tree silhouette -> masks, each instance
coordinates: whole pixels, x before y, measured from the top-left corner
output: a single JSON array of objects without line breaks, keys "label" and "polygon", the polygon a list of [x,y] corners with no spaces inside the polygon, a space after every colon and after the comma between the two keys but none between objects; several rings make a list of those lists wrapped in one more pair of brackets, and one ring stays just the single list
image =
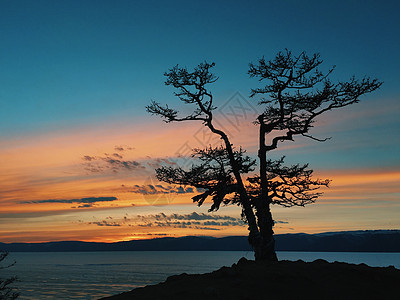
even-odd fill
[{"label": "tree silhouette", "polygon": [[[15,299],[19,296],[19,292],[15,292],[15,288],[11,287],[10,285],[16,281],[17,281],[17,277],[3,278],[0,277],[0,299],[9,300]],[[0,252],[0,262],[2,262],[7,258],[8,254],[8,252]],[[14,262],[12,263],[4,266],[0,266],[0,270],[8,268],[14,265],[16,263]]]},{"label": "tree silhouette", "polygon": [[170,85],[177,89],[176,95],[183,103],[193,105],[194,109],[190,115],[180,116],[178,110],[165,106],[153,101],[146,107],[148,112],[160,116],[167,122],[200,121],[222,139],[222,146],[203,149],[195,149],[192,156],[194,163],[188,170],[178,167],[163,167],[156,169],[157,179],[170,183],[194,186],[203,190],[191,199],[200,206],[209,196],[213,202],[210,210],[217,210],[221,204],[236,204],[242,206],[242,217],[249,225],[249,241],[255,252],[255,260],[277,260],[274,248],[273,228],[274,224],[270,208],[273,203],[287,207],[302,206],[314,202],[322,194],[317,191],[321,186],[328,186],[329,180],[314,179],[308,165],[300,165],[284,166],[284,157],[277,160],[268,159],[267,154],[278,147],[280,142],[293,140],[298,135],[322,142],[328,140],[315,137],[309,133],[318,116],[328,111],[350,105],[359,101],[360,96],[378,89],[382,83],[375,79],[365,78],[358,80],[354,77],[345,82],[332,83],[328,78],[333,71],[334,67],[324,73],[318,69],[322,63],[319,53],[309,56],[304,52],[297,56],[286,50],[278,53],[273,60],[267,61],[262,57],[256,64],[250,64],[248,73],[252,77],[258,78],[261,83],[267,82],[263,87],[252,89],[250,97],[257,100],[262,110],[255,121],[259,131],[259,140],[258,159],[259,171],[257,175],[252,175],[243,180],[242,176],[255,170],[256,162],[245,154],[244,150],[235,148],[224,131],[215,127],[213,119],[213,112],[216,108],[213,104],[213,96],[207,87],[218,79],[210,70],[215,64],[205,62],[200,64],[191,72],[177,65],[164,74],[167,78],[165,84]]}]

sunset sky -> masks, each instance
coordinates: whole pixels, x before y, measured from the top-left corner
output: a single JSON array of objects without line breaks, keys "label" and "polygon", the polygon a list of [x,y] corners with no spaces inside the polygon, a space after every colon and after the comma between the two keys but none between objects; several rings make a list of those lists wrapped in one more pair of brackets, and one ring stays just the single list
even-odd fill
[{"label": "sunset sky", "polygon": [[156,167],[170,162],[188,165],[186,156],[191,148],[218,143],[200,123],[167,124],[145,112],[145,106],[153,100],[188,111],[173,95],[174,89],[164,85],[164,72],[177,64],[191,68],[205,60],[216,63],[214,71],[220,79],[210,87],[214,95],[218,125],[229,133],[235,146],[242,146],[254,157],[257,147],[257,128],[251,123],[261,108],[249,96],[251,89],[261,84],[247,75],[248,64],[264,56],[267,60],[286,47],[294,52],[321,53],[325,70],[336,64],[331,80],[346,80],[353,75],[375,77],[384,82],[379,90],[362,97],[360,103],[321,116],[312,132],[317,137],[333,137],[324,143],[301,138],[282,144],[272,155],[277,158],[285,154],[287,163],[309,163],[317,177],[331,179],[332,183],[317,202],[304,208],[273,207],[276,233],[315,232],[376,229],[400,229],[400,25],[398,1],[135,1],[20,1],[2,0],[0,7],[0,242],[35,242],[73,240],[108,242],[168,236],[199,235],[222,236],[247,234],[247,229],[240,219],[240,208],[231,205],[209,214],[210,202],[199,208],[191,200],[197,189],[157,182],[154,175]]}]

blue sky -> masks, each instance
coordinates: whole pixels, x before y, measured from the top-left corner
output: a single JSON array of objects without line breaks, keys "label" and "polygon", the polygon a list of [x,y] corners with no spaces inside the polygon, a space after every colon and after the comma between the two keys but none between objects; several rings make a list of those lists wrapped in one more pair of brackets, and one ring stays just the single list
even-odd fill
[{"label": "blue sky", "polygon": [[49,126],[55,127],[85,124],[92,122],[111,122],[118,118],[145,118],[144,105],[151,99],[170,99],[171,90],[163,86],[163,72],[176,64],[193,66],[204,60],[215,61],[217,65],[215,71],[221,77],[213,92],[222,96],[238,90],[246,95],[255,83],[247,78],[247,64],[264,55],[270,57],[283,48],[299,51],[320,52],[327,66],[338,65],[334,76],[347,78],[353,74],[375,76],[386,82],[379,94],[386,96],[397,96],[400,43],[400,26],[396,13],[400,7],[397,1],[341,1],[337,2],[319,1],[255,1],[248,3],[240,1],[171,1],[167,3],[154,1],[2,1],[0,24],[2,41],[0,51],[1,108],[0,129],[2,135],[23,134],[25,130],[44,130]]}]

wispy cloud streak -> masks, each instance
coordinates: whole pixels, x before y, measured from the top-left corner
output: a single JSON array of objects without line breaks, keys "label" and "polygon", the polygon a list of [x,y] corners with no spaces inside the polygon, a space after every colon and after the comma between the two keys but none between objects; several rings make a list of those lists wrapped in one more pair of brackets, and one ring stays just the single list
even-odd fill
[{"label": "wispy cloud streak", "polygon": [[118,200],[118,198],[114,197],[88,197],[90,198],[72,199],[50,199],[42,200],[22,201],[18,202],[21,204],[34,204],[51,203],[78,204],[82,204],[82,205],[73,208],[86,208],[93,207],[93,205],[99,202],[109,202]]},{"label": "wispy cloud streak", "polygon": [[187,228],[199,230],[220,230],[225,227],[231,227],[236,226],[241,227],[245,226],[245,222],[241,218],[228,216],[207,214],[193,212],[189,214],[168,214],[161,213],[150,215],[138,215],[131,217],[124,216],[124,218],[116,219],[107,216],[106,220],[86,222],[87,225],[108,226],[129,226],[143,228]]}]

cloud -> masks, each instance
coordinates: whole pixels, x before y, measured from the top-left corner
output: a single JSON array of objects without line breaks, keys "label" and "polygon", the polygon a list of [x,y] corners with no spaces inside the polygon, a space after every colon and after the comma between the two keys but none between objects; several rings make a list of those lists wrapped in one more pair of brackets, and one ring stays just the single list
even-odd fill
[{"label": "cloud", "polygon": [[163,194],[182,194],[193,193],[195,192],[193,188],[192,187],[172,186],[166,186],[159,184],[154,185],[150,184],[146,185],[135,185],[131,187],[126,187],[128,186],[123,185],[123,187],[128,189],[129,192],[136,193],[144,195]]},{"label": "cloud", "polygon": [[[126,161],[119,159],[114,158],[108,155],[104,157],[100,157],[99,159],[104,161],[108,167],[110,169],[114,171],[115,172],[117,172],[122,169],[123,170],[132,170],[140,168],[142,168],[140,169],[146,168],[139,163],[140,162],[134,161]],[[122,156],[117,154],[120,158],[124,158]]]},{"label": "cloud", "polygon": [[121,152],[134,150],[135,148],[129,146],[121,145],[119,146],[115,146],[114,149],[116,151]]},{"label": "cloud", "polygon": [[84,205],[80,205],[77,207],[72,207],[75,208],[88,208],[93,206],[93,204],[82,204]]},{"label": "cloud", "polygon": [[[235,217],[224,215],[209,214],[192,212],[188,214],[168,214],[162,213],[147,215],[142,215],[130,216],[126,215],[121,218],[117,218],[109,216],[104,219],[105,220],[87,222],[86,225],[109,226],[127,226],[132,227],[160,229],[170,228],[183,229],[206,230],[211,230],[218,231],[228,227],[243,227],[248,225],[239,217]],[[281,221],[276,221],[275,223],[287,224],[289,222]]]},{"label": "cloud", "polygon": [[95,157],[91,156],[85,155],[82,159],[86,161],[90,161],[95,160]]},{"label": "cloud", "polygon": [[92,207],[95,203],[102,202],[108,202],[118,200],[118,198],[114,197],[88,197],[90,198],[72,199],[50,199],[42,200],[22,201],[18,202],[21,204],[30,204],[51,203],[56,203],[75,204],[82,204],[82,205],[71,207],[74,208],[87,208]]},{"label": "cloud", "polygon": [[234,221],[241,220],[241,218],[238,218],[229,216],[225,216],[210,214],[201,213],[199,214],[195,212],[193,212],[189,214],[175,214],[167,215],[163,213],[160,213],[155,215],[141,216],[140,215],[137,217],[142,218],[160,220],[165,220],[169,221],[174,220],[224,220]]},{"label": "cloud", "polygon": [[161,213],[154,215],[148,215],[144,216],[138,215],[137,218],[141,221],[137,225],[141,227],[162,227],[185,228],[199,229],[214,230],[221,230],[217,227],[240,226],[244,226],[245,224],[241,218],[234,217],[208,214],[192,212],[193,213],[187,214],[174,214],[168,215]]},{"label": "cloud", "polygon": [[146,169],[140,162],[133,160],[124,160],[123,152],[134,149],[132,147],[124,146],[115,146],[113,150],[117,151],[111,154],[105,152],[103,156],[95,156],[85,155],[81,158],[84,162],[84,169],[92,173],[98,173],[102,172],[111,171],[115,173],[122,171],[130,171],[140,169]]},{"label": "cloud", "polygon": [[137,226],[142,227],[158,227],[163,228],[167,227],[178,228],[187,228],[203,230],[221,230],[221,228],[212,227],[206,226],[200,226],[203,225],[211,225],[220,226],[222,225],[212,224],[202,224],[199,222],[188,222],[176,221],[174,222],[158,222],[142,224],[138,224]]},{"label": "cloud", "polygon": [[117,153],[114,153],[111,155],[119,159],[123,159],[123,156]]},{"label": "cloud", "polygon": [[91,225],[91,224],[99,226],[105,226],[118,227],[122,225],[116,222],[109,222],[105,220],[102,221],[96,222],[88,222],[87,224]]},{"label": "cloud", "polygon": [[174,161],[168,158],[152,158],[149,156],[147,156],[148,161],[146,163],[148,166],[154,169],[159,168],[166,165],[171,166],[177,166],[177,162]]},{"label": "cloud", "polygon": [[190,213],[192,214],[180,214],[182,215],[177,214],[173,214],[170,216],[176,219],[184,219],[189,220],[187,219],[194,220],[228,220],[232,221],[241,220],[240,218],[230,217],[232,216],[226,216],[214,215],[202,213],[199,214],[195,212]]},{"label": "cloud", "polygon": [[145,235],[150,236],[166,236],[169,234],[163,233],[148,233]]},{"label": "cloud", "polygon": [[225,227],[237,226],[242,227],[246,225],[241,218],[237,218],[229,216],[225,216],[210,214],[201,213],[201,214],[194,212],[189,214],[173,214],[167,215],[163,213],[152,215],[138,215],[131,217],[124,216],[123,218],[115,219],[117,218],[108,217],[101,221],[87,222],[88,225],[107,226],[126,226],[146,228],[187,228],[199,230],[221,230]]},{"label": "cloud", "polygon": [[171,234],[163,233],[144,233],[132,234],[131,232],[130,236],[145,237],[161,237],[172,236]]},{"label": "cloud", "polygon": [[277,224],[289,224],[289,222],[285,221],[274,220],[274,223]]}]

